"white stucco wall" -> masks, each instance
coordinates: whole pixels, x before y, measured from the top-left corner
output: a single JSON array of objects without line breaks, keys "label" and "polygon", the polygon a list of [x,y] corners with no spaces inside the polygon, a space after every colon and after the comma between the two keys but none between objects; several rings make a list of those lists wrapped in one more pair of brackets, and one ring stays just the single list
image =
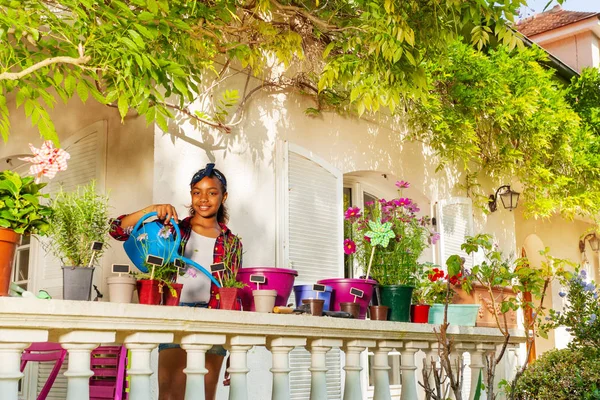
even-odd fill
[{"label": "white stucco wall", "polygon": [[[113,214],[117,215],[141,208],[152,200],[152,173],[154,169],[153,150],[153,126],[147,127],[143,117],[128,117],[123,124],[117,110],[100,104],[90,99],[85,106],[77,97],[65,104],[59,101],[54,110],[50,113],[61,141],[98,121],[106,121],[107,129],[107,155],[105,177],[105,190],[109,195]],[[24,117],[23,107],[16,109],[14,102],[8,101],[11,118],[11,132],[8,142],[0,143],[0,158],[18,154],[30,154],[29,143],[39,148],[43,141],[38,132]],[[94,282],[107,297],[106,281],[111,264],[129,262],[119,242],[111,240],[111,247],[105,254],[101,261],[101,267],[95,271]],[[38,280],[32,290],[43,289],[43,282]]]}]

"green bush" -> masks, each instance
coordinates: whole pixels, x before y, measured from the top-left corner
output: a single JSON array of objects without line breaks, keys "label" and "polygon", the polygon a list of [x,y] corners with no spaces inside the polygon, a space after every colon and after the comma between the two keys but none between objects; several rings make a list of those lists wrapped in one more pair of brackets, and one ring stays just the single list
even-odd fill
[{"label": "green bush", "polygon": [[552,350],[545,353],[528,368],[519,380],[515,390],[514,400],[576,400],[580,399],[587,400],[600,399],[600,350],[591,348],[573,349]]}]

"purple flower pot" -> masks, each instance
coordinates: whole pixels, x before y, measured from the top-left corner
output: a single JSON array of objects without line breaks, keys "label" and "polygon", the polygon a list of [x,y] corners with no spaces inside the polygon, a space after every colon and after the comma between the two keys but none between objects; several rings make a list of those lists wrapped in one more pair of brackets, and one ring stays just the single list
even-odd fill
[{"label": "purple flower pot", "polygon": [[331,296],[331,309],[334,311],[340,311],[340,303],[345,302],[354,302],[356,296],[350,295],[350,291],[353,287],[364,292],[363,297],[361,298],[356,298],[356,303],[360,304],[360,310],[359,319],[365,319],[367,309],[373,294],[374,289],[377,284],[375,280],[356,279],[344,278],[332,278],[320,280],[317,283],[333,287],[333,290]]},{"label": "purple flower pot", "polygon": [[275,302],[275,306],[286,306],[287,302],[292,290],[295,278],[298,274],[296,270],[270,267],[249,267],[239,269],[236,280],[245,283],[247,286],[240,290],[240,296],[242,301],[243,309],[246,310],[255,311],[252,291],[257,289],[257,284],[250,281],[250,276],[255,275],[264,276],[267,281],[263,284],[259,284],[260,290],[267,289],[277,291],[277,296]]}]

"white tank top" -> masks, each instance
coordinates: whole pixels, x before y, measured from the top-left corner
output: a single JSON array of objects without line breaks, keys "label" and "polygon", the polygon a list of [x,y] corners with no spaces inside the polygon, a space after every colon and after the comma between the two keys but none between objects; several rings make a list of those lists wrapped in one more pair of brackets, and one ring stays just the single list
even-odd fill
[{"label": "white tank top", "polygon": [[[185,275],[178,277],[177,282],[184,285],[182,291],[180,302],[208,302],[210,299],[210,291],[211,281],[205,274],[188,265]],[[200,235],[192,230],[190,237],[186,245],[184,256],[196,262],[209,271],[210,271],[210,266],[213,262],[214,249],[216,242],[216,238],[211,238]]]}]

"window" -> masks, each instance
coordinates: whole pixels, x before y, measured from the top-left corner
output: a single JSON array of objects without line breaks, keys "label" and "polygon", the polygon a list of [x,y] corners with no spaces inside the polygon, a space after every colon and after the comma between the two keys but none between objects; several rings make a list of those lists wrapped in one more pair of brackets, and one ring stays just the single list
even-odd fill
[{"label": "window", "polygon": [[466,254],[461,248],[466,236],[473,236],[473,225],[472,204],[470,198],[453,198],[451,199],[443,200],[437,203],[437,228],[440,234],[439,248],[440,250],[438,264],[445,268],[446,261],[450,255],[457,254],[465,258],[465,267],[470,269],[473,265],[473,257]]},{"label": "window", "polygon": [[31,238],[29,235],[22,235],[21,240],[16,249],[15,257],[13,265],[13,272],[12,281],[23,289],[28,290],[29,288],[29,282],[30,278],[29,273],[30,248]]}]

